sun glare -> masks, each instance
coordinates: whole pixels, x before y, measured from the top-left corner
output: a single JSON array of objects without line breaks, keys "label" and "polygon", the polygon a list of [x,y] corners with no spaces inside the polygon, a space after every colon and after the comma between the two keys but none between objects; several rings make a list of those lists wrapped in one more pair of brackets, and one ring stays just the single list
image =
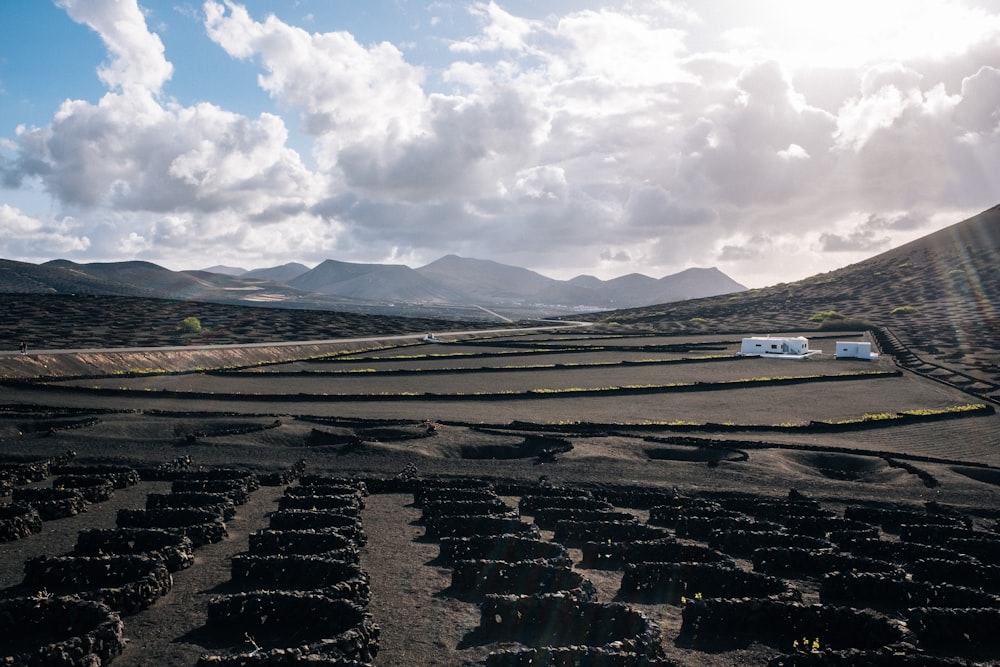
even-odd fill
[{"label": "sun glare", "polygon": [[946,1],[880,0],[876,3],[865,0],[844,0],[834,3],[815,1],[775,1],[747,3],[739,12],[739,20],[746,24],[734,27],[734,34],[746,40],[746,28],[751,25],[758,49],[782,54],[782,59],[793,66],[816,67],[860,66],[889,59],[896,61],[939,57],[968,48],[968,44],[977,42],[989,31],[996,29],[996,18],[975,7]]}]

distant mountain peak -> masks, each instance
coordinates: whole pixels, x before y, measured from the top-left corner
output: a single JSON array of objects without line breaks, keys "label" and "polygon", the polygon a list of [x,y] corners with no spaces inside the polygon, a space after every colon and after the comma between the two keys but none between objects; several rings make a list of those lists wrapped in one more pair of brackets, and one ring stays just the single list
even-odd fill
[{"label": "distant mountain peak", "polygon": [[[163,295],[172,298],[279,303],[303,302],[372,304],[393,307],[404,305],[446,304],[476,312],[507,308],[510,313],[555,314],[569,310],[603,310],[656,304],[746,289],[716,269],[690,269],[658,279],[635,272],[606,281],[588,275],[566,280],[551,279],[533,270],[492,261],[449,254],[416,270],[401,264],[356,263],[327,258],[312,269],[296,262],[248,271],[220,264],[201,271],[175,272],[145,261],[79,264],[66,260],[55,260],[45,265],[51,273],[41,280],[26,279],[21,271],[17,281],[20,289],[42,290],[47,284],[57,291],[83,291],[85,278],[87,292]],[[76,289],[64,287],[76,281],[81,285]]]},{"label": "distant mountain peak", "polygon": [[200,271],[205,272],[233,276],[240,276],[248,272],[247,270],[241,267],[235,267],[223,265],[216,265],[211,267],[200,269]]}]

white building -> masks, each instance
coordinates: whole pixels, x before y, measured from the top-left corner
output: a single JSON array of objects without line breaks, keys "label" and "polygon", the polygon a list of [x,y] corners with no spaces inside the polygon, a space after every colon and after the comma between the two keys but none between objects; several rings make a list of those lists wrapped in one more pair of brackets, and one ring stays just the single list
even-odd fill
[{"label": "white building", "polygon": [[740,356],[756,356],[770,358],[795,359],[802,360],[822,352],[819,350],[810,350],[808,340],[803,336],[791,337],[774,337],[770,336],[760,337],[755,337],[742,338]]},{"label": "white building", "polygon": [[845,341],[837,341],[836,344],[835,358],[839,359],[854,358],[868,360],[875,360],[879,355],[871,351],[871,342]]}]

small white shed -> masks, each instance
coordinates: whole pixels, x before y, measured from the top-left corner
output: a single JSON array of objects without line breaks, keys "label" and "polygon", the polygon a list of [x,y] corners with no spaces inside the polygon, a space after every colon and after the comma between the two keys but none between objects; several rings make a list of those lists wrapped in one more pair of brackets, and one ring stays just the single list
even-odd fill
[{"label": "small white shed", "polygon": [[788,337],[756,336],[742,339],[741,345],[740,356],[754,356],[774,358],[803,359],[822,352],[818,350],[810,350],[808,341],[804,336]]},{"label": "small white shed", "polygon": [[845,359],[849,358],[854,359],[873,360],[877,358],[878,354],[871,351],[871,342],[849,341],[836,341],[835,359]]}]

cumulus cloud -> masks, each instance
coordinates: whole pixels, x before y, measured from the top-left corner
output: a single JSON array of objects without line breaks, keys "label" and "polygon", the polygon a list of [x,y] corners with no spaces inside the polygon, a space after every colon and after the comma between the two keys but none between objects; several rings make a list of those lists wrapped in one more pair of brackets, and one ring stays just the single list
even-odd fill
[{"label": "cumulus cloud", "polygon": [[3,233],[0,243],[0,254],[5,257],[38,258],[50,259],[51,253],[71,254],[87,250],[90,246],[90,240],[87,236],[77,234],[79,224],[71,218],[43,221],[28,215],[19,209],[6,204],[0,204],[0,229]]},{"label": "cumulus cloud", "polygon": [[271,15],[261,22],[253,20],[244,6],[228,1],[224,3],[210,1],[205,3],[205,24],[209,37],[235,58],[258,57],[265,72],[259,76],[259,85],[282,105],[298,110],[303,118],[305,131],[317,138],[317,157],[327,169],[336,165],[339,151],[346,146],[360,144],[373,148],[386,143],[410,138],[420,130],[425,97],[421,86],[424,76],[421,69],[406,62],[401,51],[387,41],[365,48],[348,32],[311,33],[283,22]]},{"label": "cumulus cloud", "polygon": [[[362,42],[348,31],[312,31],[272,14],[257,16],[235,0],[206,0],[201,21],[209,44],[257,72],[257,85],[273,100],[273,109],[248,115],[211,100],[184,106],[163,96],[173,70],[158,36],[149,30],[136,0],[59,0],[70,16],[100,34],[109,57],[97,72],[109,91],[98,100],[66,100],[43,127],[23,127],[3,149],[2,182],[12,187],[34,178],[84,227],[51,231],[113,254],[170,255],[198,245],[206,253],[242,253],[276,263],[325,259],[430,261],[448,252],[518,263],[563,278],[578,272],[636,270],[656,275],[716,264],[742,282],[773,281],[780,270],[795,278],[877,252],[946,220],[957,221],[1000,200],[1000,68],[1000,21],[994,13],[953,8],[954,25],[966,29],[964,40],[947,33],[931,52],[899,40],[936,24],[921,7],[918,22],[893,28],[894,50],[852,41],[858,56],[820,64],[815,45],[803,44],[769,2],[750,14],[742,4],[688,9],[671,2],[631,1],[590,9],[520,15],[500,1],[468,6],[475,28],[468,34],[448,34],[443,61],[411,61],[399,42]],[[443,36],[448,6],[434,5],[426,20]],[[726,13],[726,34],[705,34]],[[755,27],[741,15],[774,20]],[[782,52],[777,38],[792,40]]]},{"label": "cumulus cloud", "polygon": [[450,46],[451,51],[471,53],[485,51],[508,50],[516,51],[528,49],[526,38],[536,26],[536,22],[516,17],[500,8],[494,1],[487,3],[475,3],[469,9],[470,13],[478,17],[485,26],[481,34],[462,40],[456,40]]},{"label": "cumulus cloud", "polygon": [[57,0],[57,4],[64,8],[73,20],[87,25],[99,34],[108,49],[111,61],[98,69],[98,75],[109,88],[125,89],[135,86],[151,91],[158,91],[165,82],[172,77],[173,65],[166,60],[164,47],[159,37],[148,30],[145,19],[139,7],[134,1],[120,0]]},{"label": "cumulus cloud", "polygon": [[144,92],[108,93],[95,105],[79,100],[65,101],[48,127],[19,130],[21,176],[37,176],[64,204],[84,208],[107,207],[117,210],[160,212],[190,210],[206,213],[231,208],[256,213],[286,199],[297,199],[310,190],[312,177],[297,155],[285,146],[288,134],[280,117],[265,113],[255,121],[206,103],[186,108],[165,108]]},{"label": "cumulus cloud", "polygon": [[825,232],[820,235],[819,240],[820,249],[825,252],[858,252],[873,253],[887,249],[891,243],[891,232],[906,232],[922,228],[929,222],[925,217],[908,213],[897,213],[888,215],[870,215],[858,222],[851,222],[845,232]]},{"label": "cumulus cloud", "polygon": [[[68,210],[75,211],[80,219],[103,220],[90,231],[94,246],[112,257],[161,254],[215,240],[231,251],[249,237],[242,228],[249,219],[263,223],[297,221],[297,215],[275,215],[278,210],[303,211],[314,201],[322,179],[305,167],[298,154],[287,146],[288,132],[280,116],[263,112],[255,120],[206,102],[187,107],[160,100],[160,88],[173,71],[158,37],[146,29],[145,20],[134,0],[90,2],[65,0],[61,3],[72,18],[98,31],[112,59],[97,72],[111,90],[96,103],[80,100],[65,100],[47,126],[17,129],[13,156],[5,160],[4,181],[13,185],[35,177]],[[166,220],[187,220],[187,224],[166,235],[155,231]],[[52,243],[51,252],[80,250],[84,241]],[[211,229],[225,220],[226,229]],[[309,224],[325,225],[316,217]]]}]

